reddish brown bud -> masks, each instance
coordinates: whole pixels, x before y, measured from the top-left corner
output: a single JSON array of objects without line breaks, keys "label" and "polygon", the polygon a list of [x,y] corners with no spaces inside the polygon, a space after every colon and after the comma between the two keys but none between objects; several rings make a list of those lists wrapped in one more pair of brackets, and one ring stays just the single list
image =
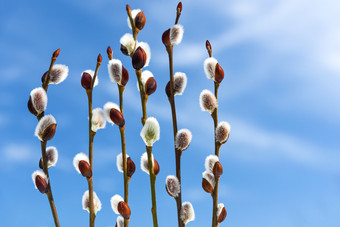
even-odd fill
[{"label": "reddish brown bud", "polygon": [[41,82],[44,83],[48,73],[48,71],[46,71],[41,78]]},{"label": "reddish brown bud", "polygon": [[146,22],[146,18],[143,11],[141,11],[136,15],[135,20],[135,27],[139,29],[140,30],[142,30]]},{"label": "reddish brown bud", "polygon": [[170,86],[170,81],[169,81],[166,86],[165,89],[166,94],[168,97],[168,99],[171,95]]},{"label": "reddish brown bud", "polygon": [[52,56],[53,58],[57,58],[58,57],[60,52],[60,48],[55,51],[54,52]]},{"label": "reddish brown bud", "polygon": [[125,120],[122,114],[119,110],[112,108],[110,111],[110,118],[112,121],[114,123],[121,127],[125,125]]},{"label": "reddish brown bud", "polygon": [[170,41],[170,28],[164,32],[162,36],[162,41],[165,46],[170,46],[171,42]]},{"label": "reddish brown bud", "polygon": [[42,158],[40,158],[39,163],[39,168],[42,169],[43,169],[43,162]]},{"label": "reddish brown bud", "polygon": [[223,207],[221,212],[218,218],[218,222],[220,223],[224,221],[227,215],[227,211],[226,211],[225,207]]},{"label": "reddish brown bud", "polygon": [[123,45],[122,44],[120,49],[123,54],[127,56],[129,56],[128,51],[128,49]]},{"label": "reddish brown bud", "polygon": [[134,69],[139,70],[143,68],[146,62],[147,58],[146,54],[143,48],[139,47],[138,47],[136,51],[134,53],[132,59],[132,64]]},{"label": "reddish brown bud", "polygon": [[160,167],[157,161],[156,160],[155,158],[154,160],[154,164],[153,162],[154,166],[153,164],[154,172],[154,174],[157,175],[159,173],[160,169]]},{"label": "reddish brown bud", "polygon": [[31,97],[31,95],[28,101],[27,105],[29,112],[36,116],[38,115],[36,114],[38,114],[33,105]]},{"label": "reddish brown bud", "polygon": [[91,89],[92,83],[92,77],[89,73],[85,72],[82,75],[81,79],[81,83],[82,87],[86,89],[87,90]]},{"label": "reddish brown bud", "polygon": [[48,185],[44,178],[42,176],[38,175],[37,175],[35,179],[35,183],[38,190],[42,193],[43,193],[43,194],[48,192]]},{"label": "reddish brown bud", "polygon": [[102,57],[100,53],[97,58],[97,63],[101,63],[102,61]]},{"label": "reddish brown bud", "polygon": [[92,177],[92,171],[90,166],[88,162],[84,160],[81,160],[78,165],[79,169],[79,170],[83,176],[88,178]]},{"label": "reddish brown bud", "polygon": [[202,187],[206,192],[211,194],[212,193],[214,189],[212,185],[204,178],[202,180]]},{"label": "reddish brown bud", "polygon": [[215,177],[220,177],[223,173],[223,169],[222,164],[218,161],[217,161],[214,166],[213,169],[213,173]]},{"label": "reddish brown bud", "polygon": [[118,207],[118,211],[123,218],[128,219],[129,219],[130,215],[131,215],[131,211],[128,205],[128,204],[123,201],[121,201],[120,203],[119,201]]},{"label": "reddish brown bud", "polygon": [[122,86],[125,86],[127,83],[129,79],[129,74],[125,67],[123,65],[122,67],[122,77],[121,82]]},{"label": "reddish brown bud", "polygon": [[182,10],[182,2],[179,2],[177,6],[177,12],[181,12]]},{"label": "reddish brown bud", "polygon": [[51,140],[54,136],[56,131],[56,128],[57,124],[52,124],[46,128],[42,134],[42,140],[45,141]]},{"label": "reddish brown bud", "polygon": [[132,176],[134,173],[136,168],[135,164],[131,159],[129,156],[127,159],[127,175],[128,177],[132,177]]},{"label": "reddish brown bud", "polygon": [[129,5],[127,3],[126,7],[126,11],[129,13],[127,14],[131,14],[131,9]]},{"label": "reddish brown bud", "polygon": [[152,94],[156,91],[157,87],[157,84],[155,79],[153,78],[155,77],[151,77],[146,81],[145,86],[145,92],[147,95],[151,95]]},{"label": "reddish brown bud", "polygon": [[108,57],[110,60],[113,59],[113,52],[110,46],[108,46],[107,49],[107,53]]},{"label": "reddish brown bud", "polygon": [[206,40],[206,48],[208,52],[213,50],[212,49],[210,42],[208,41],[210,40]]},{"label": "reddish brown bud", "polygon": [[223,81],[222,80],[224,79],[224,72],[222,68],[219,64],[220,63],[217,63],[215,69],[215,81],[219,83]]}]

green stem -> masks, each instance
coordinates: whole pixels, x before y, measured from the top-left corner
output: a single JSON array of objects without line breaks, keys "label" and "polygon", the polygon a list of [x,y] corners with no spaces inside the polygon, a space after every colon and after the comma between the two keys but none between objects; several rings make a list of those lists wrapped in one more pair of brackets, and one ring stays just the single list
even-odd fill
[{"label": "green stem", "polygon": [[43,165],[43,170],[46,175],[48,179],[48,191],[46,194],[48,198],[50,206],[56,227],[60,227],[59,221],[58,218],[57,211],[55,206],[53,197],[51,188],[50,181],[47,164],[46,149],[46,144],[48,144],[44,141],[41,141],[41,146]]},{"label": "green stem", "polygon": [[[173,127],[174,141],[174,145],[175,143],[175,139],[178,131],[177,124],[176,109],[175,105],[174,92],[174,86],[173,65],[173,46],[170,46],[166,48],[168,54],[169,60],[170,83],[170,94],[169,101],[171,106],[172,118]],[[181,188],[181,151],[175,148],[176,169],[176,177],[178,178]],[[179,227],[183,227],[184,225],[183,221],[182,221],[180,216],[182,204],[182,197],[181,193],[181,189],[179,195],[175,197],[177,208],[178,225]]]},{"label": "green stem", "polygon": [[142,125],[144,125],[147,118],[147,109],[146,105],[148,97],[149,96],[145,94],[143,86],[141,79],[141,70],[135,70],[136,72],[140,94],[140,96],[142,108],[143,117],[141,119]]},{"label": "green stem", "polygon": [[148,157],[148,161],[150,180],[151,191],[152,203],[152,208],[151,210],[153,218],[153,225],[154,227],[158,227],[157,214],[156,200],[156,196],[155,183],[156,177],[154,173],[153,163],[152,154],[152,147],[146,146],[147,153]]}]

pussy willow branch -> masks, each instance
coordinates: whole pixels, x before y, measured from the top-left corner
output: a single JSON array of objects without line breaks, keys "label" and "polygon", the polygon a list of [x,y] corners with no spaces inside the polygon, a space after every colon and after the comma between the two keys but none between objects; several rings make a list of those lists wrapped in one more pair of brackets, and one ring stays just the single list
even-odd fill
[{"label": "pussy willow branch", "polygon": [[[217,210],[218,202],[219,182],[219,178],[221,177],[215,177],[215,186],[212,194],[213,202],[213,212],[212,223],[212,227],[217,227],[219,224],[217,220]],[[216,130],[218,123],[218,107],[216,107],[216,108],[212,114],[211,115],[214,122],[214,131],[215,151],[215,155],[219,157],[219,152],[221,145],[216,139]],[[214,93],[217,101],[218,103],[218,90],[220,85],[221,84],[215,81],[214,82]],[[212,57],[212,51],[211,49],[207,52],[209,53],[209,57]]]},{"label": "pussy willow branch", "polygon": [[[97,63],[94,75],[92,79],[91,90],[90,88],[87,92],[88,100],[89,122],[89,159],[91,171],[93,174],[93,143],[94,137],[96,133],[91,130],[92,126],[92,95],[94,84],[100,64],[100,62],[97,62]],[[95,225],[95,218],[96,216],[94,212],[93,191],[93,176],[87,179],[88,182],[89,194],[90,220],[90,227],[94,227]]]},{"label": "pussy willow branch", "polygon": [[151,209],[153,217],[153,225],[154,227],[158,227],[157,215],[156,198],[155,183],[156,177],[153,166],[154,165],[152,157],[152,147],[146,146],[147,153],[148,157],[148,163],[150,179],[151,192],[152,200],[152,209]]},{"label": "pussy willow branch", "polygon": [[[173,125],[174,143],[175,145],[175,141],[176,135],[178,130],[177,125],[176,111],[174,95],[174,87],[173,66],[173,46],[171,45],[166,48],[168,54],[169,60],[170,83],[170,94],[169,101],[171,106],[172,118]],[[176,146],[175,148],[176,169],[176,177],[178,178],[181,188],[181,151],[176,149]],[[177,207],[178,225],[179,227],[183,227],[184,225],[183,221],[182,221],[180,216],[182,204],[182,196],[181,194],[182,190],[180,190],[179,195],[175,198]],[[178,22],[178,20],[175,21]]]},{"label": "pussy willow branch", "polygon": [[[148,160],[150,177],[151,192],[152,200],[152,205],[153,225],[154,227],[158,227],[157,214],[156,202],[156,198],[155,183],[156,177],[154,173],[152,159],[151,160],[152,151],[152,147],[146,147],[147,152],[148,156]],[[148,98],[148,96],[144,91],[141,79],[141,70],[135,70],[138,82],[138,83],[140,94],[142,109],[143,116],[141,120],[143,127],[147,118],[147,109],[146,105]],[[129,18],[132,29],[133,35],[135,42],[135,46],[134,50],[136,48],[137,40],[137,36],[139,31],[135,26],[132,19],[131,10],[129,6],[127,4],[126,10],[127,8],[127,13]],[[132,52],[130,56],[132,59],[133,52]]]},{"label": "pussy willow branch", "polygon": [[[177,124],[176,110],[175,103],[174,92],[174,88],[173,57],[173,45],[170,45],[166,47],[166,49],[168,54],[169,62],[170,85],[170,95],[169,100],[171,108],[172,116],[173,127],[174,141],[174,145],[178,129]],[[181,218],[182,196],[182,191],[181,189],[177,197],[175,197],[177,208],[178,226],[180,227],[184,227],[185,225],[182,220]],[[181,181],[181,151],[175,148],[176,172],[176,176],[178,179],[180,184],[180,188],[182,186]],[[177,7],[177,12],[176,17],[175,24],[177,24],[179,20],[181,13],[181,12]]]},{"label": "pussy willow branch", "polygon": [[[121,127],[119,127],[121,138],[122,155],[123,161],[123,167],[124,187],[124,202],[128,204],[129,192],[129,185],[130,177],[127,176],[127,168],[126,153],[125,134],[125,126]],[[117,85],[119,93],[119,104],[121,113],[123,116],[124,118],[123,109],[123,94],[125,87],[126,86],[119,85],[117,82]],[[125,219],[124,220],[124,227],[128,227],[129,224],[129,220]],[[109,59],[111,60],[113,59],[112,55],[108,55]]]},{"label": "pussy willow branch", "polygon": [[[48,179],[48,191],[46,194],[48,198],[52,214],[54,219],[55,225],[56,227],[60,227],[59,221],[55,204],[54,205],[54,201],[51,187],[49,175],[47,164],[46,150],[46,146],[47,142],[43,141],[41,141],[41,147],[43,166],[43,170],[46,175]],[[51,59],[51,61],[47,75],[44,82],[43,83],[43,88],[47,93],[48,88],[49,78],[50,73],[55,62],[57,58],[53,55]],[[44,112],[43,112],[37,116],[38,121],[44,116]]]}]

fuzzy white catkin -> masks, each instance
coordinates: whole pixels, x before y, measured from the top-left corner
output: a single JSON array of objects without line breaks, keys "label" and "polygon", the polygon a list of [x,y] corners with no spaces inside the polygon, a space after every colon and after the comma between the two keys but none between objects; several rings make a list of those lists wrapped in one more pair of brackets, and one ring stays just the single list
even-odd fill
[{"label": "fuzzy white catkin", "polygon": [[225,207],[223,203],[219,203],[217,207],[217,219],[219,217],[224,207]]},{"label": "fuzzy white catkin", "polygon": [[200,106],[202,110],[203,111],[207,111],[211,113],[216,109],[218,105],[217,102],[215,95],[210,92],[210,91],[205,89],[205,90],[202,91],[200,95]]},{"label": "fuzzy white catkin", "polygon": [[115,227],[124,227],[124,218],[122,216],[118,216],[117,219],[116,224],[117,226]]},{"label": "fuzzy white catkin", "polygon": [[[133,23],[135,23],[135,19],[138,13],[142,11],[139,9],[134,9],[131,11],[131,15]],[[128,26],[131,30],[132,28],[129,17],[127,17],[127,20]]]},{"label": "fuzzy white catkin", "polygon": [[100,108],[95,108],[97,109],[93,109],[92,114],[92,118],[91,122],[92,124],[91,129],[94,133],[95,132],[99,129],[101,129],[105,128],[106,124],[105,114],[103,110]]},{"label": "fuzzy white catkin", "polygon": [[216,183],[215,178],[215,176],[210,172],[206,171],[202,173],[202,177],[208,181],[212,187],[213,188],[214,188]]},{"label": "fuzzy white catkin", "polygon": [[79,153],[74,157],[73,162],[73,164],[76,170],[80,175],[81,173],[81,172],[79,168],[79,162],[82,161],[82,160],[87,162],[88,163],[89,163],[89,159],[87,155],[83,153]]},{"label": "fuzzy white catkin", "polygon": [[[85,72],[91,75],[92,79],[93,79],[95,72],[93,70],[87,69],[89,70],[84,70],[86,71],[82,72],[81,76],[82,76],[84,72]],[[97,86],[99,83],[98,75],[97,74],[93,87]]]},{"label": "fuzzy white catkin", "polygon": [[224,122],[220,122],[216,128],[216,141],[218,141],[220,143],[225,143],[227,140],[229,136],[230,130],[230,124],[228,122],[222,121]]},{"label": "fuzzy white catkin", "polygon": [[[148,174],[150,174],[149,170],[148,159],[147,152],[145,152],[141,157],[141,165],[140,163],[141,167],[142,171],[143,171]],[[153,154],[151,154],[152,159],[152,163],[154,167],[154,159]]]},{"label": "fuzzy white catkin", "polygon": [[46,92],[42,87],[38,87],[38,88],[33,89],[30,94],[31,99],[32,103],[32,104],[34,108],[37,112],[39,114],[45,111],[47,106],[47,102],[48,100]]},{"label": "fuzzy white catkin", "polygon": [[54,124],[56,124],[56,122],[55,118],[51,115],[46,115],[40,119],[39,122],[36,127],[35,132],[35,136],[36,136],[42,141],[43,141],[42,137],[45,130],[47,128],[51,125]]},{"label": "fuzzy white catkin", "polygon": [[48,185],[48,179],[46,175],[43,171],[39,170],[35,170],[37,171],[34,171],[32,175],[32,179],[36,189],[37,189],[36,183],[35,180],[38,175],[42,177],[46,182]]},{"label": "fuzzy white catkin", "polygon": [[185,202],[182,204],[181,213],[181,219],[185,225],[186,224],[189,222],[194,220],[195,219],[195,215],[193,207],[191,203],[189,202]]},{"label": "fuzzy white catkin", "polygon": [[187,78],[185,73],[180,72],[176,72],[174,76],[174,95],[182,95],[186,87],[187,83]]},{"label": "fuzzy white catkin", "polygon": [[158,121],[153,117],[148,117],[141,131],[140,135],[142,138],[146,146],[153,146],[154,142],[156,142],[160,137],[160,129]]},{"label": "fuzzy white catkin", "polygon": [[[123,172],[123,157],[122,153],[121,153],[117,155],[116,160],[116,165],[119,172]],[[126,159],[130,156],[126,154]]]},{"label": "fuzzy white catkin", "polygon": [[[88,210],[86,211],[90,212],[90,203],[89,196],[89,192],[88,190],[83,194],[82,201],[83,210]],[[95,214],[99,211],[101,210],[102,206],[101,202],[98,197],[96,193],[94,192],[93,191],[93,196],[94,212]]]},{"label": "fuzzy white catkin", "polygon": [[219,159],[218,156],[214,155],[210,155],[206,157],[205,162],[205,167],[206,171],[211,172],[209,173],[213,173],[213,169],[216,162],[220,160]]},{"label": "fuzzy white catkin", "polygon": [[120,60],[116,59],[111,59],[108,64],[108,70],[110,78],[112,82],[118,83],[120,84],[122,77],[122,64]]},{"label": "fuzzy white catkin", "polygon": [[216,64],[219,62],[215,59],[216,58],[211,57],[207,58],[204,62],[204,71],[208,79],[214,79],[215,77]]},{"label": "fuzzy white catkin", "polygon": [[187,149],[190,144],[190,143],[192,139],[192,133],[187,129],[182,129],[177,132],[175,140],[175,147],[180,150],[182,151]]},{"label": "fuzzy white catkin", "polygon": [[166,179],[166,188],[168,193],[173,197],[177,197],[179,194],[181,190],[180,183],[177,177],[173,175],[168,175]]},{"label": "fuzzy white catkin", "polygon": [[120,40],[121,45],[122,45],[127,49],[129,56],[132,52],[133,54],[134,48],[135,50],[136,43],[132,35],[133,34],[127,33],[123,35]]},{"label": "fuzzy white catkin", "polygon": [[113,210],[116,214],[120,214],[118,210],[118,205],[121,201],[125,201],[124,200],[120,195],[117,194],[113,196],[110,201],[111,201],[111,206]]},{"label": "fuzzy white catkin", "polygon": [[52,166],[55,166],[58,160],[58,152],[56,148],[57,147],[51,146],[49,147],[47,147],[46,150],[47,166],[48,168]]},{"label": "fuzzy white catkin", "polygon": [[52,68],[52,69],[50,73],[49,80],[49,84],[58,84],[62,82],[67,78],[69,71],[69,70],[68,66],[60,64],[55,64]]},{"label": "fuzzy white catkin", "polygon": [[135,49],[138,49],[136,48],[140,47],[145,51],[147,58],[146,57],[146,62],[144,66],[145,67],[147,67],[149,65],[151,58],[151,54],[150,45],[149,47],[148,43],[144,42],[138,42]]},{"label": "fuzzy white catkin", "polygon": [[120,111],[120,109],[118,105],[112,102],[107,102],[104,106],[104,110],[106,117],[107,121],[113,125],[115,123],[111,120],[110,116],[110,113],[111,109],[115,109]]},{"label": "fuzzy white catkin", "polygon": [[182,25],[177,24],[173,26],[170,30],[170,42],[173,46],[175,44],[177,45],[181,43],[183,37],[184,29]]}]

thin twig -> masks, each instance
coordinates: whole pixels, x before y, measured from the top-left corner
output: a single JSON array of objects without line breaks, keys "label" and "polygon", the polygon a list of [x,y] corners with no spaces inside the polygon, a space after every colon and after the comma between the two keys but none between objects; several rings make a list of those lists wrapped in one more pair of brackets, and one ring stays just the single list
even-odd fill
[{"label": "thin twig", "polygon": [[152,154],[152,147],[146,146],[147,153],[148,157],[148,163],[150,179],[151,192],[152,202],[152,209],[151,209],[153,217],[153,225],[154,227],[158,227],[157,214],[156,200],[156,196],[155,183],[156,177],[154,173],[153,163]]},{"label": "thin twig", "polygon": [[[166,48],[168,54],[169,60],[170,83],[170,94],[169,101],[171,106],[172,118],[173,125],[174,143],[175,145],[175,140],[178,129],[177,126],[177,122],[176,111],[174,95],[174,87],[173,66],[173,46],[171,45]],[[175,148],[176,169],[176,177],[178,178],[181,188],[181,151]],[[179,195],[175,197],[177,208],[178,225],[179,227],[183,227],[184,225],[183,221],[181,220],[180,215],[182,204],[182,196],[181,191],[183,190],[180,190]]]}]

